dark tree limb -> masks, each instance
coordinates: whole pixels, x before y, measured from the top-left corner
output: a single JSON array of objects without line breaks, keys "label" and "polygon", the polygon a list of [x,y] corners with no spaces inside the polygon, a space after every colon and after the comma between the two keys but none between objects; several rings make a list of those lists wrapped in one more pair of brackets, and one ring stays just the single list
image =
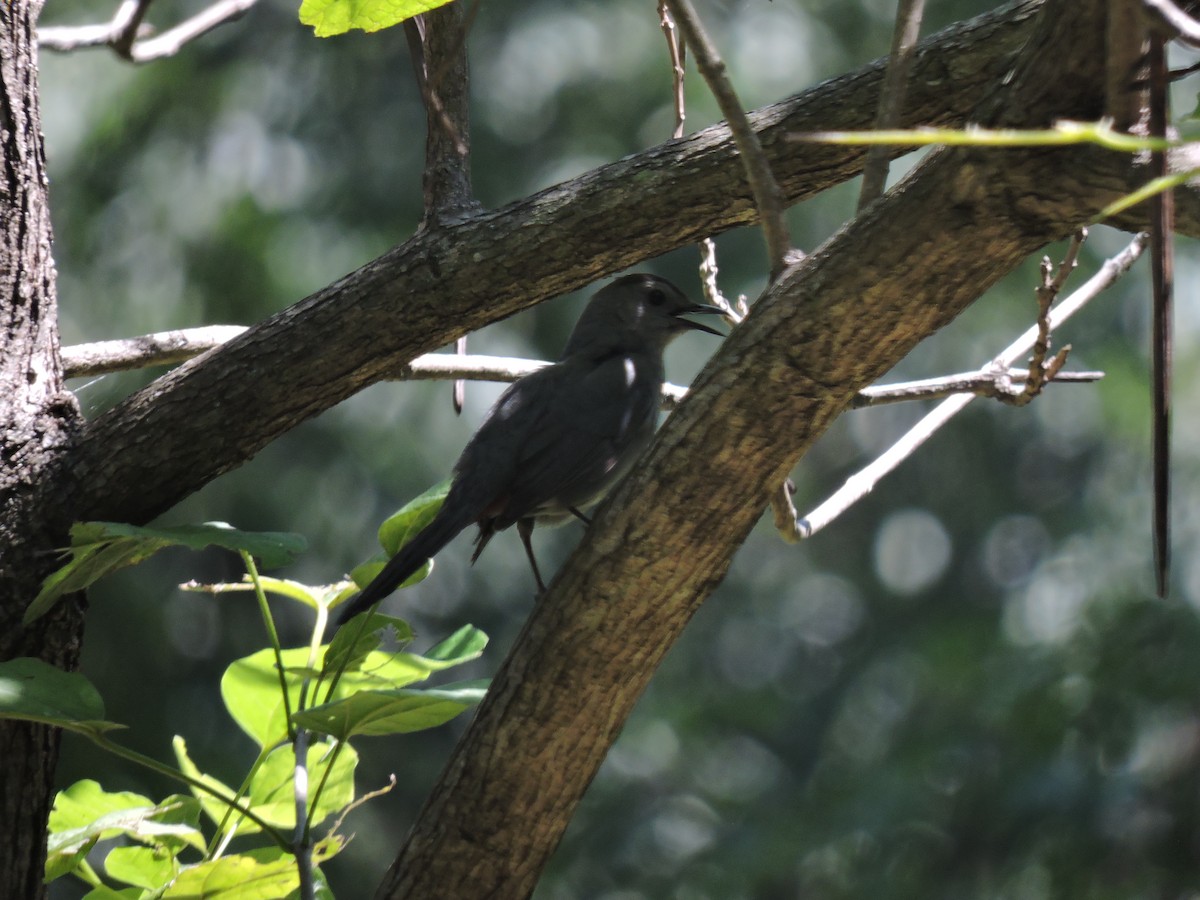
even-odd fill
[{"label": "dark tree limb", "polygon": [[470,164],[469,89],[469,69],[466,51],[466,37],[470,22],[460,3],[450,3],[406,21],[404,25],[416,78],[426,109],[426,147],[423,179],[424,207],[423,228],[460,220],[480,207],[472,192]]}]

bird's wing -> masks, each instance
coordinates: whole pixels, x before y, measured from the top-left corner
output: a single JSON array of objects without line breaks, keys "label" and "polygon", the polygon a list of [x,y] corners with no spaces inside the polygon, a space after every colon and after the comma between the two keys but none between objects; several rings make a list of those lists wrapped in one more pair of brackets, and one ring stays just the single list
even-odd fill
[{"label": "bird's wing", "polygon": [[503,512],[499,515],[499,528],[551,506],[559,513],[567,506],[585,506],[611,485],[652,434],[662,370],[651,360],[643,361],[633,355],[616,355],[604,360],[576,360],[560,363],[561,374],[539,404],[534,424],[524,433]]}]

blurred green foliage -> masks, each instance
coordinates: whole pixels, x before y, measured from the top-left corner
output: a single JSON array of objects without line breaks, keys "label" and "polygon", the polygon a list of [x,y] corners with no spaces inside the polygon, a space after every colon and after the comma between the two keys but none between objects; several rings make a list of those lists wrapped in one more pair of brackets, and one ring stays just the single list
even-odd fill
[{"label": "blurred green foliage", "polygon": [[[1200,840],[1200,557],[1188,550],[1200,539],[1196,311],[1186,295],[1198,262],[1192,244],[1181,240],[1174,482],[1175,566],[1170,601],[1151,599],[1146,263],[1056,336],[1075,345],[1071,365],[1109,373],[1099,386],[1057,386],[1025,410],[978,402],[833,526],[799,547],[783,545],[764,522],[671,654],[600,772],[538,890],[538,898],[1152,898],[1185,896],[1200,887],[1195,850]],[[134,69],[98,52],[42,57],[42,72],[64,340],[69,343],[207,323],[251,323],[294,302],[409,236],[419,219],[423,116],[399,31],[316,40],[297,23],[295,4],[263,0],[249,15],[190,46],[177,58]],[[652,4],[538,0],[520,4],[481,4],[472,33],[474,182],[483,204],[495,206],[668,138],[672,120],[668,65]],[[164,524],[221,519],[246,529],[303,532],[311,550],[285,577],[330,582],[373,553],[379,521],[442,477],[499,387],[471,385],[465,415],[454,418],[446,384],[380,384],[284,437],[165,516]],[[176,582],[238,577],[224,557],[169,552],[94,589],[83,666],[138,749],[160,757],[178,730],[217,776],[234,779],[256,752],[230,725],[211,686],[228,662],[262,645],[249,597],[181,594]],[[748,106],[775,100],[886,53],[894,5],[870,0],[700,5]],[[470,569],[465,537],[442,552],[435,576],[388,602],[432,642],[469,620],[493,636],[492,648],[468,676],[491,675],[530,607],[532,588],[517,538],[504,536]],[[459,729],[453,727],[365,747],[358,789],[371,790],[396,771],[400,786],[350,819],[357,838],[327,872],[339,897],[368,896],[437,776]],[[1034,318],[1035,259],[901,364],[895,379],[966,370],[987,361]],[[924,412],[908,405],[848,413],[795,470],[800,508],[815,505]],[[553,357],[581,306],[573,297],[487,329],[471,339],[478,352]],[[161,796],[169,786],[95,756],[68,735],[60,777]],[[759,235],[741,230],[718,238],[724,290],[755,295],[766,278]],[[845,185],[788,213],[795,241],[811,249],[852,214],[857,185]],[[91,417],[154,376],[153,371],[73,384]],[[696,292],[696,251],[687,248],[645,264]],[[687,381],[712,347],[683,338],[667,358],[672,380]],[[715,105],[694,75],[688,82],[688,129],[715,121]],[[49,4],[46,23],[95,21],[111,11],[65,0]],[[551,571],[578,538],[577,524],[536,538]],[[1127,236],[1095,228],[1082,258],[1087,273]],[[933,4],[927,30],[979,12],[979,3]],[[192,6],[158,0],[149,19],[168,24]],[[303,633],[284,619],[285,643]]]}]

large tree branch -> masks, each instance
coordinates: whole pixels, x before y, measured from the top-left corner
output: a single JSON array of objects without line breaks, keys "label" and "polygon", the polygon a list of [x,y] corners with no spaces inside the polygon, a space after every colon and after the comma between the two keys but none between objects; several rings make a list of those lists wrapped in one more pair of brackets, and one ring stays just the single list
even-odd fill
[{"label": "large tree branch", "polygon": [[[855,392],[894,366],[924,336],[948,323],[990,285],[1045,243],[1062,238],[1092,218],[1107,197],[1092,184],[1111,165],[1107,154],[1090,149],[992,154],[966,150],[940,150],[905,182],[773,285],[698,377],[690,395],[665,425],[642,464],[598,511],[583,541],[537,606],[380,890],[379,898],[527,897],[586,788],[655,668],[699,605],[723,577],[733,554],[759,516],[769,492],[848,404]],[[1062,115],[1089,115],[1102,101],[1102,0],[1075,14],[1058,7],[1029,56],[1007,107],[1036,122],[1052,110],[1028,102],[1043,97],[1046,83],[1060,85],[1055,101]]]},{"label": "large tree branch", "polygon": [[[404,362],[486,324],[641,261],[755,219],[755,211],[729,131],[720,125],[612,164],[504,208],[437,229],[429,229],[343,279],[260,324],[244,336],[164,376],[90,425],[73,467],[84,517],[149,520],[220,474],[243,463],[281,433],[360,390]],[[865,152],[861,149],[802,145],[786,140],[792,132],[869,126],[885,64],[881,61],[757,112],[751,117],[788,203],[799,202],[857,174]],[[1002,77],[1025,38],[1037,2],[1025,2],[948,29],[920,44],[904,123],[960,124],[992,84]]]}]

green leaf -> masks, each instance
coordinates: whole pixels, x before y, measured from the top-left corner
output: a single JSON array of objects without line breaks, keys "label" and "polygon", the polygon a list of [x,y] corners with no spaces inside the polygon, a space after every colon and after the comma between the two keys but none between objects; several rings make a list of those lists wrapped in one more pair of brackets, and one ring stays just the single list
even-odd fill
[{"label": "green leaf", "polygon": [[249,852],[203,863],[183,871],[162,896],[176,900],[265,900],[278,900],[287,896],[299,887],[299,878],[295,861],[290,857],[269,862],[260,862]]},{"label": "green leaf", "polygon": [[405,688],[381,691],[364,691],[347,698],[318,706],[293,716],[294,722],[304,727],[345,741],[355,735],[383,735],[414,732],[439,726],[481,701],[486,692],[486,680],[448,685],[442,688],[423,690]]},{"label": "green leaf", "polygon": [[378,532],[379,542],[389,556],[393,555],[405,544],[430,523],[440,509],[449,491],[451,481],[447,479],[430,488],[387,518],[381,525]]},{"label": "green leaf", "polygon": [[[369,560],[353,568],[350,573],[350,577],[354,583],[354,590],[349,592],[343,597],[338,598],[336,605],[354,596],[364,588],[383,570],[390,558],[383,554],[379,554]],[[397,586],[397,590],[414,585],[425,579],[433,570],[435,564],[432,559],[427,561],[410,576]]]},{"label": "green leaf", "polygon": [[382,640],[383,630],[391,628],[400,647],[409,644],[415,638],[411,625],[402,619],[374,611],[365,628],[339,628],[324,653],[323,674],[329,675],[338,671],[355,671],[361,668],[370,653],[378,648]]},{"label": "green leaf", "polygon": [[100,578],[118,569],[139,563],[163,548],[179,545],[198,550],[210,546],[217,546],[237,552],[245,551],[260,560],[264,568],[276,568],[290,563],[307,545],[301,535],[272,532],[243,532],[221,522],[152,528],[105,522],[76,523],[71,532],[70,561],[44,580],[40,591],[25,613],[23,621],[28,624],[45,613],[64,595],[83,590]]},{"label": "green leaf", "polygon": [[[237,792],[218,779],[201,771],[190,758],[184,738],[177,735],[173,738],[172,745],[179,768],[186,775],[233,798]],[[212,795],[193,786],[191,790],[201,809],[214,824],[218,824],[225,819],[228,805]],[[260,826],[236,812],[230,821],[237,826],[237,832],[244,835],[260,832]]]},{"label": "green leaf", "polygon": [[59,792],[50,816],[46,876],[48,880],[72,870],[81,859],[80,850],[86,851],[98,840],[123,835],[174,854],[187,845],[203,851],[205,846],[203,837],[195,826],[199,815],[199,804],[192,798],[174,795],[157,805],[148,798],[132,792],[107,792],[94,780],[82,780]]},{"label": "green leaf", "polygon": [[[350,576],[360,589],[366,587],[379,573],[394,554],[430,523],[441,507],[449,490],[450,481],[446,480],[434,486],[408,503],[383,522],[378,533],[379,541],[384,550],[384,554],[373,558],[353,569]],[[428,561],[399,585],[398,589],[413,585],[426,578],[432,570],[432,561]]]},{"label": "green leaf", "polygon": [[[370,651],[363,655],[364,645],[349,638],[341,645],[336,637],[333,644],[322,648],[318,658],[321,676],[327,675],[336,669],[323,663],[324,658],[334,646],[349,655],[354,663],[342,676],[331,700],[343,699],[359,691],[393,689],[426,679],[430,674],[456,666],[479,656],[488,640],[484,633],[468,625],[434,648],[442,658],[431,658],[405,652]],[[287,731],[274,653],[268,648],[231,663],[222,677],[221,691],[226,707],[239,726],[262,747],[271,747],[285,739]],[[282,653],[291,711],[297,710],[304,678],[311,678],[315,696],[323,698],[316,672],[308,668],[309,647],[285,649]],[[408,632],[406,623],[380,615],[386,623],[396,622]]]},{"label": "green leaf", "polygon": [[[221,694],[227,709],[237,724],[261,747],[273,746],[287,737],[285,710],[274,654],[271,648],[266,648],[251,655],[235,661],[228,666],[220,681]],[[285,669],[304,667],[309,660],[309,647],[282,650],[282,658]],[[285,672],[291,710],[297,708],[304,678],[292,672]]]},{"label": "green leaf", "polygon": [[115,890],[104,885],[99,885],[83,896],[82,900],[142,900],[145,891],[139,888],[126,888],[119,890]]},{"label": "green leaf", "polygon": [[312,26],[316,37],[330,37],[355,29],[372,32],[393,26],[422,13],[446,4],[450,0],[302,0],[299,15],[300,23]]},{"label": "green leaf", "polygon": [[123,726],[104,720],[104,704],[98,692],[86,677],[78,673],[63,671],[35,658],[21,657],[0,664],[0,719],[19,719],[53,725],[85,734],[95,734]]},{"label": "green leaf", "polygon": [[44,882],[49,883],[62,876],[73,872],[84,860],[99,840],[99,835],[90,835],[77,842],[54,849],[48,849],[47,857],[44,869]]},{"label": "green leaf", "polygon": [[484,632],[470,625],[465,625],[429,650],[425,655],[428,660],[435,660],[445,664],[443,668],[460,664],[478,657],[486,647],[489,638]]},{"label": "green leaf", "polygon": [[[273,750],[251,780],[249,795],[251,808],[267,822],[281,828],[295,828],[295,804],[294,781],[295,759],[293,745],[285,744]],[[311,792],[325,777],[326,770],[333,766],[316,808],[309,811],[310,823],[315,826],[331,815],[335,814],[354,800],[354,775],[358,760],[357,753],[348,745],[342,745],[341,751],[334,757],[334,744],[320,743],[309,747],[307,755],[308,782]]]},{"label": "green leaf", "polygon": [[155,890],[164,886],[176,876],[180,867],[175,855],[162,848],[143,846],[123,846],[114,848],[106,855],[104,866],[109,877],[120,882],[137,886],[149,890]]},{"label": "green leaf", "polygon": [[[294,857],[271,847],[246,852],[203,863],[183,871],[173,884],[161,895],[165,900],[271,900],[288,897],[298,886],[298,876]],[[333,838],[317,842],[312,851],[314,864],[319,864],[339,853],[344,843],[339,839]]]}]

